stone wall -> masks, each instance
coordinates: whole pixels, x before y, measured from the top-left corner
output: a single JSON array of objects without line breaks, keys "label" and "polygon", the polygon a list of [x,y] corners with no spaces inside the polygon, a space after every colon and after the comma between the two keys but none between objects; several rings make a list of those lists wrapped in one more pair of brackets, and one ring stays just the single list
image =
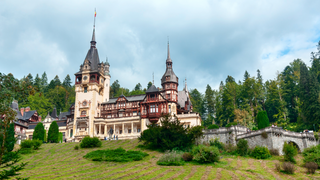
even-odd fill
[{"label": "stone wall", "polygon": [[[218,129],[214,129],[204,130],[204,136],[200,139],[200,143],[205,143],[203,142],[209,143],[210,140],[217,138],[222,142],[226,144],[229,143],[236,145],[236,141],[240,139],[244,139],[248,141],[249,148],[253,148],[256,146],[264,146],[269,148],[267,149],[278,149],[280,154],[283,155],[282,149],[285,142],[292,142],[297,145],[301,153],[305,148],[316,145],[318,144],[314,137],[313,133],[308,133],[306,132],[302,133],[298,133],[284,130],[278,127],[269,127],[259,130],[250,132],[246,127],[237,125],[238,126],[234,126],[227,128],[223,127]],[[262,136],[263,133],[267,134],[266,138]]]}]

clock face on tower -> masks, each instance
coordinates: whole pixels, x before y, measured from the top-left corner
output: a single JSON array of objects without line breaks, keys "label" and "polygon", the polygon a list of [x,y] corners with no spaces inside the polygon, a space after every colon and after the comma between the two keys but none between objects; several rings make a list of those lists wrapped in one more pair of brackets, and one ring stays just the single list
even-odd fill
[{"label": "clock face on tower", "polygon": [[82,105],[85,106],[87,105],[87,102],[85,101],[83,101]]},{"label": "clock face on tower", "polygon": [[87,80],[87,76],[85,76],[84,75],[83,80]]}]

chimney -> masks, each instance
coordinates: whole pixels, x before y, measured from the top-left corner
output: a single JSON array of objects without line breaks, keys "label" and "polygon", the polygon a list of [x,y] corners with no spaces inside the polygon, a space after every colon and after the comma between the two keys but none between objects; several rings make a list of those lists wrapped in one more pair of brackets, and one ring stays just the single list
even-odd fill
[{"label": "chimney", "polygon": [[38,118],[39,120],[37,121],[41,121],[41,114]]},{"label": "chimney", "polygon": [[26,107],[25,110],[25,112],[29,112],[30,111],[30,107]]},{"label": "chimney", "polygon": [[22,108],[24,107],[20,108],[21,116],[23,116],[24,112],[24,108]]}]

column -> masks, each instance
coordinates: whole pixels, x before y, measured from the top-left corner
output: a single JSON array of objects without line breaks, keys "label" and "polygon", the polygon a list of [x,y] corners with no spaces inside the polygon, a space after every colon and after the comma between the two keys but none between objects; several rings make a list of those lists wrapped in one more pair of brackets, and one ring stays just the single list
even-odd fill
[{"label": "column", "polygon": [[131,134],[133,134],[133,122],[131,122]]},{"label": "column", "polygon": [[122,134],[124,134],[124,123],[122,123]]},{"label": "column", "polygon": [[104,134],[106,137],[107,133],[107,125],[105,125],[104,128]]},{"label": "column", "polygon": [[99,124],[99,134],[101,134],[101,124]]},{"label": "column", "polygon": [[114,125],[114,131],[113,131],[115,135],[115,123]]}]

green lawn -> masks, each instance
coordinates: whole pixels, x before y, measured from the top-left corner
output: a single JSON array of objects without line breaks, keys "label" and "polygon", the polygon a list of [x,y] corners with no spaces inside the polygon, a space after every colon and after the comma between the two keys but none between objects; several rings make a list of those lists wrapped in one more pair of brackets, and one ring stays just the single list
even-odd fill
[{"label": "green lawn", "polygon": [[250,158],[246,158],[233,156],[223,156],[220,163],[208,165],[201,165],[194,163],[187,163],[183,166],[168,167],[164,166],[158,166],[156,163],[162,153],[154,151],[143,150],[150,155],[140,161],[130,162],[126,163],[104,162],[95,162],[82,158],[86,153],[98,149],[105,149],[109,148],[113,149],[121,147],[127,150],[140,150],[136,147],[138,144],[138,140],[131,140],[104,141],[101,148],[85,149],[73,150],[74,146],[80,143],[45,144],[43,144],[39,150],[32,154],[23,155],[23,161],[30,162],[21,173],[21,177],[30,177],[30,179],[320,179],[319,171],[314,175],[307,174],[305,169],[302,165],[302,157],[298,155],[297,172],[293,175],[288,175],[275,171],[274,164],[279,161],[283,157],[273,157],[268,160],[258,160]]}]

